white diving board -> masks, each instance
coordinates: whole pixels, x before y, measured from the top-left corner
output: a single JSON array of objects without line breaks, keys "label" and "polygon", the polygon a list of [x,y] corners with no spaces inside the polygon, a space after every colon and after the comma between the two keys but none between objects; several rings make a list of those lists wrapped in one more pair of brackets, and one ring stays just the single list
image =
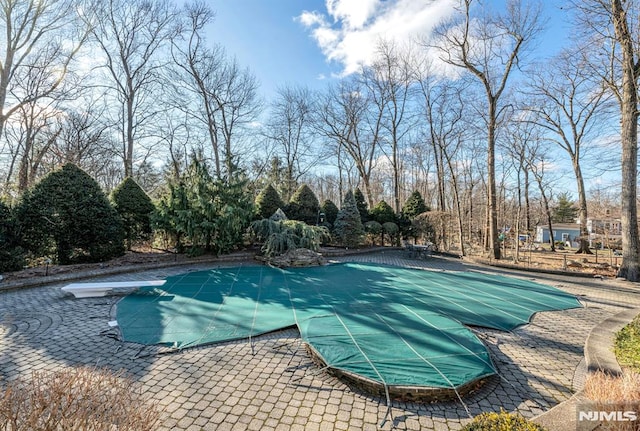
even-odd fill
[{"label": "white diving board", "polygon": [[72,293],[76,298],[97,297],[105,296],[114,289],[123,288],[136,288],[150,286],[161,286],[165,284],[167,280],[149,280],[145,281],[108,282],[72,283],[61,288],[64,292]]}]

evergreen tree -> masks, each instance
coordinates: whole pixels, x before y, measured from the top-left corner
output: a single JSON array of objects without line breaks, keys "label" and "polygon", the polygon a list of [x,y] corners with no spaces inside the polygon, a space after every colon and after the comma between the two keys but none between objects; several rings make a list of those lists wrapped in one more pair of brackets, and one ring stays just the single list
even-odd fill
[{"label": "evergreen tree", "polygon": [[565,192],[558,196],[558,202],[557,206],[553,209],[552,220],[557,223],[574,223],[578,213],[578,209],[570,199],[569,194]]},{"label": "evergreen tree", "polygon": [[361,221],[363,224],[370,220],[370,216],[367,203],[363,194],[359,188],[355,188],[354,196],[359,213],[361,217]]},{"label": "evergreen tree", "polygon": [[152,201],[142,188],[132,178],[127,177],[114,189],[111,195],[111,200],[116,210],[122,218],[125,232],[125,238],[127,242],[127,247],[131,248],[132,243],[138,240],[148,238],[151,233],[151,226],[150,222],[151,216],[155,209]]},{"label": "evergreen tree", "polygon": [[299,187],[292,197],[287,208],[286,213],[289,219],[302,221],[310,225],[315,225],[318,223],[318,219],[320,206],[317,198],[311,189],[305,184]]},{"label": "evergreen tree", "polygon": [[204,162],[194,158],[181,180],[177,182],[170,182],[168,192],[161,200],[155,224],[158,228],[175,239],[177,248],[181,249],[183,239],[191,243],[191,253],[198,253],[204,250],[219,254],[229,252],[242,243],[243,235],[251,220],[254,208],[252,200],[246,190],[246,181],[234,176],[231,180],[226,181],[213,178]]},{"label": "evergreen tree", "polygon": [[67,164],[60,169],[50,173],[25,194],[16,210],[25,247],[36,256],[55,255],[58,262],[62,264],[103,261],[122,254],[124,250],[124,231],[121,218],[111,205],[96,181],[83,171],[73,164]]},{"label": "evergreen tree", "polygon": [[175,178],[167,183],[167,190],[161,197],[157,205],[157,210],[154,214],[151,221],[153,230],[162,235],[167,247],[172,243],[178,253],[182,253],[184,249],[183,239],[185,234],[179,216],[187,211],[189,207],[185,183]]},{"label": "evergreen tree", "polygon": [[418,215],[429,210],[425,203],[423,198],[420,193],[416,189],[410,196],[407,200],[402,210],[402,214],[409,219],[412,219]]},{"label": "evergreen tree", "polygon": [[327,199],[322,203],[321,210],[324,214],[324,218],[325,222],[332,226],[335,222],[339,210],[337,206],[331,200]]},{"label": "evergreen tree", "polygon": [[364,234],[364,230],[355,200],[353,192],[348,191],[345,197],[341,208],[337,215],[334,225],[334,232],[336,236],[343,245],[349,247],[356,247],[360,245]]},{"label": "evergreen tree", "polygon": [[276,190],[270,183],[257,195],[255,202],[256,210],[259,218],[269,218],[276,212],[278,208],[285,210],[285,204]]},{"label": "evergreen tree", "polygon": [[10,208],[0,200],[0,272],[13,271],[21,269],[25,265],[24,251],[19,245],[19,239],[17,235],[17,228],[16,221]]},{"label": "evergreen tree", "polygon": [[394,211],[392,207],[383,200],[371,209],[370,215],[372,219],[382,224],[389,222],[396,222],[396,216]]}]

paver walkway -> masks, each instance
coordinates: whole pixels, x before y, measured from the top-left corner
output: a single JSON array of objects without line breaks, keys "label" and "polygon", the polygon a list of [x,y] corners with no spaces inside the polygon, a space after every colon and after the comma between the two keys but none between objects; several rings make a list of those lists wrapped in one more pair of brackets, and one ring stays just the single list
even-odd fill
[{"label": "paver walkway", "polygon": [[[584,367],[583,346],[591,329],[607,318],[623,310],[640,306],[640,288],[622,281],[577,278],[521,273],[471,265],[456,260],[434,257],[428,260],[412,260],[398,251],[344,257],[339,260],[380,263],[437,270],[481,270],[486,272],[512,274],[555,286],[580,297],[585,308],[537,314],[531,324],[509,333],[486,330],[476,331],[491,351],[500,376],[494,378],[479,391],[460,402],[429,404],[394,402],[390,419],[379,429],[387,409],[385,400],[359,392],[317,368],[301,347],[297,331],[292,328],[253,339],[253,346],[244,340],[190,349],[170,354],[159,354],[161,349],[120,342],[113,339],[107,322],[113,319],[118,297],[75,299],[59,290],[62,284],[0,292],[0,380],[30,375],[32,370],[50,370],[81,364],[127,370],[151,399],[163,408],[161,430],[364,430],[387,429],[410,430],[457,430],[474,415],[503,408],[533,418],[568,398],[583,385]],[[215,266],[214,265],[171,268],[99,278],[105,280],[161,279],[169,275]]]}]

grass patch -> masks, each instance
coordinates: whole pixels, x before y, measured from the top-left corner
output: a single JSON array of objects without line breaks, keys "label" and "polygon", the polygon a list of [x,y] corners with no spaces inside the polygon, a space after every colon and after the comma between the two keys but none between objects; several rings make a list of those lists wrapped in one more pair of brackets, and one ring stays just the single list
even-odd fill
[{"label": "grass patch", "polygon": [[640,315],[638,315],[626,326],[617,333],[614,346],[616,356],[621,366],[629,368],[635,372],[640,373]]}]

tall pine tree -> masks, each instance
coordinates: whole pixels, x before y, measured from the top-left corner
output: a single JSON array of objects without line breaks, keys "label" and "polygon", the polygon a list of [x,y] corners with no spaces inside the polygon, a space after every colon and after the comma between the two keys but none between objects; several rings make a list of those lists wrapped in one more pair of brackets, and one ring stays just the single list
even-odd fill
[{"label": "tall pine tree", "polygon": [[343,246],[350,247],[356,247],[361,244],[364,233],[363,225],[358,210],[354,196],[353,191],[348,191],[345,197],[341,208],[337,215],[334,225],[334,233]]},{"label": "tall pine tree", "polygon": [[354,192],[354,196],[359,213],[363,224],[370,220],[371,220],[369,212],[368,205],[363,194],[359,188],[356,188]]}]

